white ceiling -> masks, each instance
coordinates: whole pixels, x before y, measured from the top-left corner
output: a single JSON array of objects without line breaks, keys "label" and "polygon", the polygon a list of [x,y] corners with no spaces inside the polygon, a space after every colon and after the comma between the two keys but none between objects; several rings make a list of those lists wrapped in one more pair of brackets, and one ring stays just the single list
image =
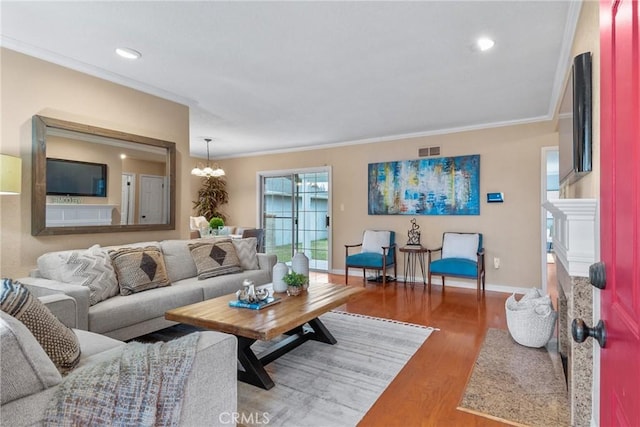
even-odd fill
[{"label": "white ceiling", "polygon": [[[213,138],[212,157],[227,157],[340,144],[397,139],[401,136],[416,136],[551,119],[570,63],[569,55],[580,7],[577,1],[437,1],[229,2],[144,1],[138,2],[16,2],[1,0],[1,45],[12,49],[191,106],[190,141],[192,155],[206,156],[205,136]],[[130,47],[143,53],[138,61],[125,61],[114,54],[115,47]],[[493,49],[483,53],[472,47],[479,36],[489,36],[497,42]]]}]

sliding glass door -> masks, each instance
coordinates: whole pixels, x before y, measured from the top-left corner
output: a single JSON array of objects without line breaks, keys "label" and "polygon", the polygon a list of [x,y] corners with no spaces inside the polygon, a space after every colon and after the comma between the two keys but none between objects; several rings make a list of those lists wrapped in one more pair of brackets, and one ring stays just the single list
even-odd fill
[{"label": "sliding glass door", "polygon": [[330,170],[327,168],[268,173],[261,174],[261,225],[265,232],[265,249],[267,253],[276,253],[279,260],[289,264],[295,252],[303,252],[309,259],[310,269],[324,271],[329,270],[330,248]]}]

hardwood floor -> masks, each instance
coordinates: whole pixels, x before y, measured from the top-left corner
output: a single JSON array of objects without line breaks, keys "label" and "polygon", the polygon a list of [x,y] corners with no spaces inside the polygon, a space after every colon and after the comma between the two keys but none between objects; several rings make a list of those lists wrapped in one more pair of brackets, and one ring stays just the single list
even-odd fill
[{"label": "hardwood floor", "polygon": [[[346,311],[430,326],[441,329],[432,334],[360,422],[358,426],[500,426],[507,425],[487,418],[463,412],[456,409],[461,398],[486,332],[488,328],[506,329],[504,306],[508,294],[487,291],[484,298],[478,303],[475,289],[464,289],[449,287],[433,286],[430,296],[421,282],[412,287],[401,282],[389,284],[383,289],[381,284],[366,283],[367,292],[360,294],[358,298],[342,307]],[[344,284],[344,276],[311,272],[311,281]],[[362,286],[363,279],[349,276],[349,286]]]}]

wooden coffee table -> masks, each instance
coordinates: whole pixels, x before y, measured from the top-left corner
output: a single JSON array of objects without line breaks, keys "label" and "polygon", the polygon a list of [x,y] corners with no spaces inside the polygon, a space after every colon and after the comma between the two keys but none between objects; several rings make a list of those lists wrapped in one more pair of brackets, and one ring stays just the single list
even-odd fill
[{"label": "wooden coffee table", "polygon": [[[335,345],[336,340],[323,323],[319,320],[319,316],[345,303],[357,294],[364,292],[364,288],[330,284],[310,284],[308,291],[298,296],[288,296],[284,294],[274,294],[283,300],[271,306],[258,310],[228,307],[228,301],[236,299],[235,293],[213,299],[170,310],[165,313],[165,319],[232,334],[238,338],[238,359],[245,371],[238,370],[238,380],[269,390],[274,384],[264,366],[309,340],[313,340]],[[257,356],[250,346],[258,340],[269,341],[284,334],[289,336]]]}]

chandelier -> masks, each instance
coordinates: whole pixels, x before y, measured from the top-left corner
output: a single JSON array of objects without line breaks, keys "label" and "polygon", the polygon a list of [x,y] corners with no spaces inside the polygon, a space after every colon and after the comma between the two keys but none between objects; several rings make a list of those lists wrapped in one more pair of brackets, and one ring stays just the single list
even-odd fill
[{"label": "chandelier", "polygon": [[210,167],[209,143],[211,142],[211,138],[205,138],[207,145],[207,163],[205,168],[196,167],[192,169],[191,174],[201,177],[220,177],[225,175],[224,170],[216,166],[216,168],[214,169]]}]

